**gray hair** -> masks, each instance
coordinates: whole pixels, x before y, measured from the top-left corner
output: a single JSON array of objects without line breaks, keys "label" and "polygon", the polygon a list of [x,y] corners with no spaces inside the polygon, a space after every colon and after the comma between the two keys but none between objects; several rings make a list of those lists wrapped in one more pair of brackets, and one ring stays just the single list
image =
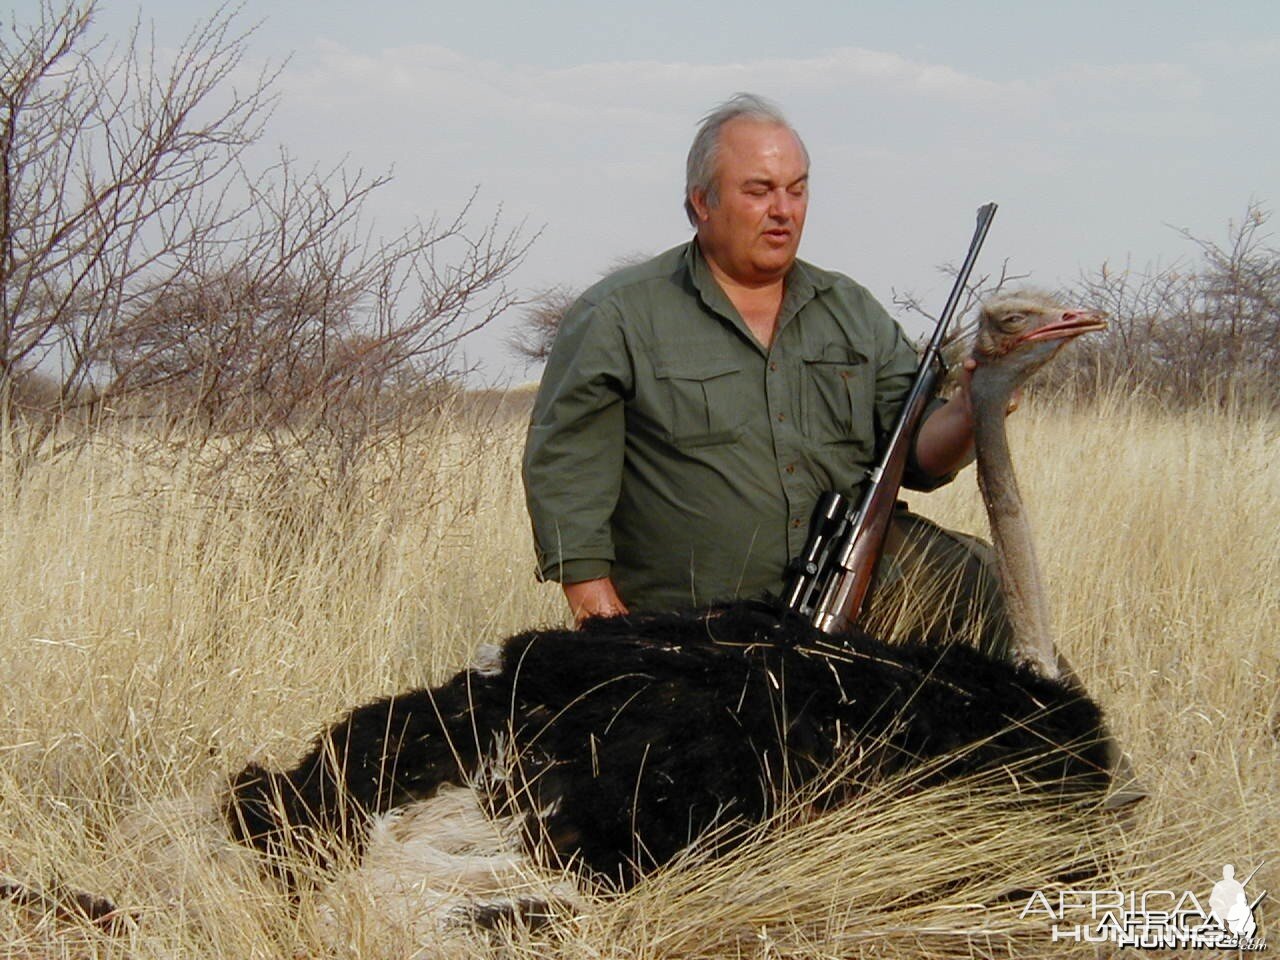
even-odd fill
[{"label": "gray hair", "polygon": [[697,215],[690,198],[695,190],[703,190],[709,205],[716,206],[719,200],[716,178],[721,130],[729,121],[740,118],[775,124],[791,131],[799,142],[807,163],[808,152],[800,138],[777,105],[755,94],[738,92],[704,116],[690,148],[686,164],[685,211],[691,225],[697,226]]}]

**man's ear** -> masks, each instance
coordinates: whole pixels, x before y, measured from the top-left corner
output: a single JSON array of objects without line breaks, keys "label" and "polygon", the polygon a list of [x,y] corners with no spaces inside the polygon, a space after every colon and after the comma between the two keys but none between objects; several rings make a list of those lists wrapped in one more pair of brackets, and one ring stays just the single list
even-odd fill
[{"label": "man's ear", "polygon": [[709,218],[709,206],[707,199],[706,190],[699,188],[694,188],[689,195],[689,199],[697,218],[701,222],[706,222]]}]

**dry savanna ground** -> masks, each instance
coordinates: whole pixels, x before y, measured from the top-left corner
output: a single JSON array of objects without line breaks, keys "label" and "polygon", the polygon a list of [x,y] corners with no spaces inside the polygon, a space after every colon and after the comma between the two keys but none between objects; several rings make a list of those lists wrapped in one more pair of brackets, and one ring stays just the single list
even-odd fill
[{"label": "dry savanna ground", "polygon": [[[563,618],[556,589],[535,584],[518,475],[519,426],[439,430],[401,477],[366,475],[340,493],[225,473],[216,486],[181,456],[159,467],[126,432],[18,475],[0,463],[0,670],[6,695],[0,721],[0,876],[108,896],[130,913],[112,930],[32,905],[0,904],[0,955],[17,957],[230,958],[473,956],[594,958],[1104,956],[1113,952],[1052,942],[1043,914],[1023,915],[1027,890],[1050,890],[1063,864],[1088,859],[1100,872],[1087,886],[1125,891],[1191,890],[1204,900],[1226,862],[1256,873],[1248,889],[1277,891],[1259,907],[1260,932],[1280,949],[1280,684],[1280,425],[1268,417],[1200,411],[1177,415],[1143,412],[1116,401],[1074,411],[1033,402],[1013,419],[1015,451],[1052,591],[1060,642],[1128,747],[1151,794],[1126,825],[1002,812],[998,785],[968,784],[923,792],[892,785],[849,810],[769,830],[725,861],[680,863],[622,896],[588,895],[579,914],[543,932],[511,931],[445,943],[417,942],[356,882],[328,901],[306,892],[292,900],[227,849],[210,812],[223,779],[250,758],[285,764],[327,722],[363,699],[440,679],[465,663],[475,645]],[[915,508],[963,530],[985,529],[971,471],[948,490],[911,499]]]}]

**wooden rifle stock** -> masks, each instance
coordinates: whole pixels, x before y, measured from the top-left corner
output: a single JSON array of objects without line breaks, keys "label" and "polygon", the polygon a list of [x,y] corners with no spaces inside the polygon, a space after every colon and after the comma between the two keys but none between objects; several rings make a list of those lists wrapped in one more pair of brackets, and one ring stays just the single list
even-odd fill
[{"label": "wooden rifle stock", "polygon": [[842,494],[825,492],[815,508],[804,552],[790,564],[790,577],[782,604],[828,634],[845,632],[859,616],[887,535],[911,447],[924,414],[935,392],[942,368],[940,349],[997,207],[993,202],[978,209],[976,229],[968,251],[930,341],[922,355],[919,369],[879,463],[870,475],[868,487],[855,509]]}]

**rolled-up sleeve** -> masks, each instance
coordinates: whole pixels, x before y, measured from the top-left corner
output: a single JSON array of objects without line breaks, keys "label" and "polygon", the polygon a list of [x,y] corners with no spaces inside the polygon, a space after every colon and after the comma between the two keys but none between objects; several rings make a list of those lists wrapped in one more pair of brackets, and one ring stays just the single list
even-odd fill
[{"label": "rolled-up sleeve", "polygon": [[625,401],[633,388],[633,367],[620,317],[612,304],[581,300],[567,311],[550,355],[533,410],[523,459],[523,477],[536,548],[539,579],[573,583],[609,575],[615,555],[610,522],[619,497],[624,453]]}]

